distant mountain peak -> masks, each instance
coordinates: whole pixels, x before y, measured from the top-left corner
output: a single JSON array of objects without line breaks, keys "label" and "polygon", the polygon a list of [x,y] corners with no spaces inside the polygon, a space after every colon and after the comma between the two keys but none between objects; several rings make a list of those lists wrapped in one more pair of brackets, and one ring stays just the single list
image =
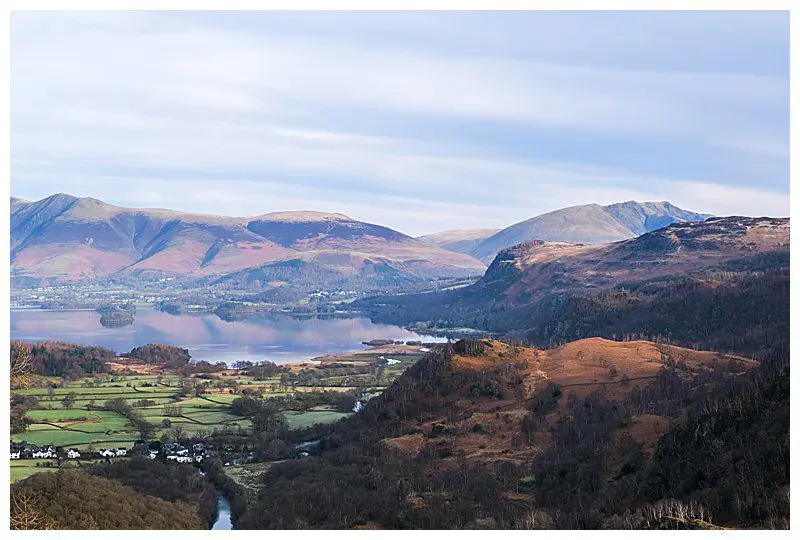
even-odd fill
[{"label": "distant mountain peak", "polygon": [[473,256],[485,262],[490,262],[499,251],[510,246],[532,240],[589,244],[597,244],[624,240],[665,227],[673,223],[702,221],[712,216],[684,210],[666,201],[650,202],[639,202],[633,200],[603,206],[595,203],[568,207],[542,214],[512,225],[477,244],[469,253]]},{"label": "distant mountain peak", "polygon": [[273,212],[257,216],[255,219],[271,221],[294,222],[310,222],[333,221],[357,221],[346,215],[339,213],[328,213],[324,212],[303,210],[304,211],[285,211]]}]

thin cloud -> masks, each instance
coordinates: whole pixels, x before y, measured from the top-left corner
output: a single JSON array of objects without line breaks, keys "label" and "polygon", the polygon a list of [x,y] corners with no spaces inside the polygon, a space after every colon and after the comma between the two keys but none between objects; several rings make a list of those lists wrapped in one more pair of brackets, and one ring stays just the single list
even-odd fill
[{"label": "thin cloud", "polygon": [[[500,226],[560,207],[590,202],[607,203],[628,199],[666,199],[693,210],[717,213],[788,214],[788,68],[783,65],[783,18],[758,15],[736,33],[716,29],[709,14],[670,15],[665,21],[622,14],[544,16],[487,14],[485,29],[474,15],[401,16],[394,32],[382,17],[262,14],[251,20],[224,15],[15,13],[12,19],[12,190],[16,195],[39,197],[57,191],[89,194],[116,204],[147,204],[236,215],[292,209],[337,211],[418,234],[446,228]],[[611,139],[616,143],[599,164],[589,159],[594,141],[601,146]],[[492,138],[500,127],[518,134],[511,146]],[[558,28],[569,30],[569,44],[558,48]],[[682,148],[692,148],[696,159],[674,160]],[[730,50],[747,49],[739,64],[730,63]],[[555,145],[536,144],[552,133]],[[185,196],[190,181],[195,195]],[[504,23],[509,33],[497,37]],[[635,143],[635,157],[625,142]]]}]

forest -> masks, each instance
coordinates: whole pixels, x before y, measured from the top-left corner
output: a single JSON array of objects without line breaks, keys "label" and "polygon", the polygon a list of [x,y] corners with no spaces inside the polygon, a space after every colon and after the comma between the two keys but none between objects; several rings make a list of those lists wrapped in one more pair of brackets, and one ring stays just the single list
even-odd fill
[{"label": "forest", "polygon": [[87,346],[49,341],[45,342],[39,342],[28,345],[15,341],[11,342],[12,358],[16,355],[15,351],[26,348],[30,355],[30,367],[32,372],[39,375],[63,377],[67,379],[77,379],[88,373],[102,373],[108,371],[107,363],[116,360],[116,355],[114,351],[103,347]]},{"label": "forest", "polygon": [[99,471],[95,474],[74,470],[61,470],[54,473],[38,474],[11,485],[11,529],[202,529],[203,522],[194,503],[181,500],[168,500],[145,493],[148,489],[135,480],[123,477],[124,483],[111,479],[107,476],[118,475],[116,471]]}]

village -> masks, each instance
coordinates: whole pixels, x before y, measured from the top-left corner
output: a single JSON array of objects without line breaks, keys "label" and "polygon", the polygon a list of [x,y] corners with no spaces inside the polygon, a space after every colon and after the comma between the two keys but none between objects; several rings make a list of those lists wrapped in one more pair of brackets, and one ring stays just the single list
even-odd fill
[{"label": "village", "polygon": [[10,460],[36,459],[77,460],[105,459],[135,456],[144,456],[153,459],[162,458],[168,461],[174,461],[180,463],[199,463],[213,455],[202,443],[195,444],[190,447],[186,447],[178,443],[138,443],[129,448],[120,447],[116,448],[101,448],[95,451],[86,450],[82,452],[76,448],[66,449],[60,446],[49,445],[45,446],[39,446],[27,443],[26,441],[16,442],[12,440],[10,444]]}]

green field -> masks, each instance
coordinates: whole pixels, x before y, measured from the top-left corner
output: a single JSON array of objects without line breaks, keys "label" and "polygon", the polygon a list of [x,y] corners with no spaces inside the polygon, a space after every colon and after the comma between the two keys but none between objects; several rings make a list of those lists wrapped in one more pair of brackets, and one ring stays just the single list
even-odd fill
[{"label": "green field", "polygon": [[345,413],[329,410],[311,410],[302,412],[287,412],[285,415],[291,429],[300,429],[312,426],[317,423],[332,423],[350,415],[350,413]]},{"label": "green field", "polygon": [[[59,471],[55,460],[41,459],[35,460],[13,460],[10,464],[10,482],[13,483],[38,473],[51,472]],[[96,462],[86,460],[71,460],[62,462],[61,469],[82,467],[91,465]],[[115,461],[122,458],[111,458],[111,461]]]},{"label": "green field", "polygon": [[[231,414],[229,405],[243,393],[216,392],[193,397],[176,398],[181,389],[178,376],[163,376],[159,382],[157,375],[115,375],[97,379],[85,378],[63,384],[56,388],[49,386],[15,390],[18,394],[36,397],[39,406],[27,412],[26,417],[32,422],[26,431],[12,436],[13,441],[22,441],[41,446],[52,444],[58,446],[75,447],[83,450],[117,444],[128,446],[139,438],[139,433],[128,419],[114,412],[95,410],[110,399],[121,399],[130,404],[146,399],[155,404],[144,406],[134,406],[156,429],[156,437],[171,435],[176,427],[187,434],[207,433],[224,427],[250,429],[252,424],[247,419]],[[291,429],[304,428],[314,424],[334,422],[350,414],[320,408],[307,411],[288,411],[284,413]],[[225,381],[235,380],[242,388],[264,388],[263,397],[287,395],[291,392],[278,392],[278,379],[258,380],[244,376],[225,376]],[[165,416],[166,405],[180,406],[180,416]],[[348,387],[319,385],[315,390],[346,391]],[[32,473],[24,465],[15,465],[15,477]],[[74,402],[67,407],[62,401],[69,393],[74,393]],[[312,387],[299,387],[292,390],[298,392],[311,391]]]}]

